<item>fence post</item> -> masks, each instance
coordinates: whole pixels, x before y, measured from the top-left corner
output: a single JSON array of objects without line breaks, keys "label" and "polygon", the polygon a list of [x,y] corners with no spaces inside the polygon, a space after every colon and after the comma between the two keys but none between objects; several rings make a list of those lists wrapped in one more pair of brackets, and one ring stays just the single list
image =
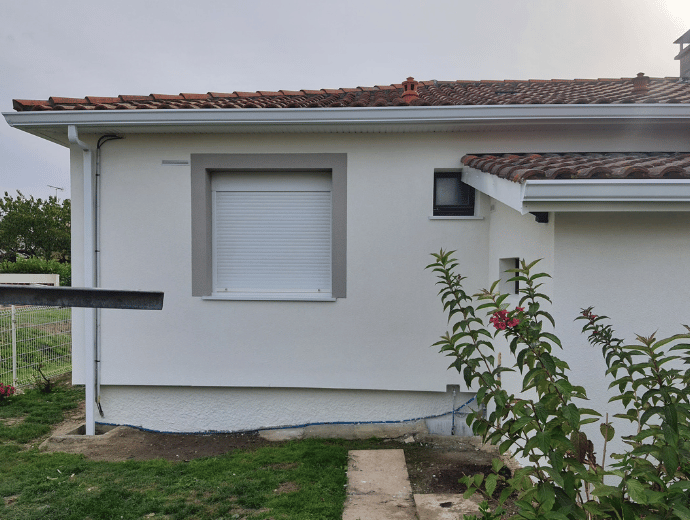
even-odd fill
[{"label": "fence post", "polygon": [[12,349],[12,368],[13,386],[17,386],[18,382],[17,377],[17,332],[16,313],[16,309],[15,305],[11,305],[11,327]]}]

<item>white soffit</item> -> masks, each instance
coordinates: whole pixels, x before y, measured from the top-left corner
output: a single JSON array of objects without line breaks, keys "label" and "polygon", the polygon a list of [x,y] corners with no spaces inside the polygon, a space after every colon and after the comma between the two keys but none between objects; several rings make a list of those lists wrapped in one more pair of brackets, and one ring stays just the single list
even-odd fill
[{"label": "white soffit", "polygon": [[463,181],[471,186],[523,214],[530,212],[559,211],[690,211],[690,179],[580,179],[528,180],[518,183],[466,166],[463,169]]}]

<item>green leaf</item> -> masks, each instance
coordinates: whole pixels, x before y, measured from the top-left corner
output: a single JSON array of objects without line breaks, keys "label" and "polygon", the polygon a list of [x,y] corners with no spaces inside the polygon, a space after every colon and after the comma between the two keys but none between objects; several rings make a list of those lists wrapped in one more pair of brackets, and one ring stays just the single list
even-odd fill
[{"label": "green leaf", "polygon": [[601,423],[600,426],[600,430],[601,434],[604,438],[607,441],[611,441],[614,437],[615,433],[615,429],[613,427],[610,423]]},{"label": "green leaf", "polygon": [[564,482],[563,477],[558,470],[548,466],[544,466],[542,469],[548,474],[556,485],[560,487],[564,487]]},{"label": "green leaf", "polygon": [[491,473],[486,477],[485,488],[487,495],[492,496],[496,488],[497,484],[497,476],[495,473]]},{"label": "green leaf", "polygon": [[580,420],[580,413],[578,407],[574,403],[570,403],[563,407],[562,410],[563,417],[566,419],[572,428],[577,429],[579,428]]},{"label": "green leaf", "polygon": [[497,473],[504,467],[504,463],[499,459],[495,457],[492,461],[492,470],[496,473]]},{"label": "green leaf", "polygon": [[690,510],[682,505],[675,503],[672,510],[681,520],[690,520]]},{"label": "green leaf", "polygon": [[642,424],[646,424],[649,418],[653,416],[654,415],[662,415],[663,413],[663,408],[654,406],[651,406],[643,413],[640,419],[640,423]]},{"label": "green leaf", "polygon": [[617,488],[607,485],[601,484],[597,484],[592,493],[592,495],[597,496],[608,496],[618,492]]},{"label": "green leaf", "polygon": [[536,434],[535,439],[536,437],[537,444],[540,449],[544,454],[548,454],[550,450],[551,446],[551,436],[548,431],[544,431]]},{"label": "green leaf", "polygon": [[677,412],[675,404],[674,404],[664,406],[664,414],[667,424],[671,427],[674,432],[678,433],[678,419]]},{"label": "green leaf", "polygon": [[626,482],[628,493],[631,499],[636,502],[643,505],[647,505],[647,498],[644,487],[638,480],[631,479]]},{"label": "green leaf", "polygon": [[499,504],[503,504],[512,493],[513,490],[509,487],[503,489],[499,498]]},{"label": "green leaf", "polygon": [[581,416],[582,415],[589,415],[598,417],[602,417],[602,414],[595,410],[587,408],[579,408]]},{"label": "green leaf", "polygon": [[667,473],[670,477],[674,477],[677,470],[679,464],[678,459],[678,455],[675,449],[671,446],[664,446],[661,451],[661,458]]},{"label": "green leaf", "polygon": [[474,477],[473,476],[475,486],[479,487],[483,481],[484,479],[484,475],[482,474],[475,474]]},{"label": "green leaf", "polygon": [[546,512],[551,511],[554,505],[555,501],[555,492],[551,484],[546,482],[538,484],[536,499],[541,505],[542,509]]},{"label": "green leaf", "polygon": [[554,343],[555,344],[562,348],[562,346],[561,342],[559,338],[553,334],[546,332],[542,332],[542,336],[548,339]]},{"label": "green leaf", "polygon": [[[513,423],[511,425],[509,429],[509,433],[513,434],[526,428],[524,427],[535,420],[532,416],[525,416],[518,419]],[[530,430],[535,427],[533,426]]]},{"label": "green leaf", "polygon": [[503,454],[507,451],[514,442],[512,439],[508,439],[500,444],[499,449],[499,453]]},{"label": "green leaf", "polygon": [[545,352],[540,355],[539,359],[542,363],[548,372],[553,376],[556,372],[556,368],[555,363],[552,357],[549,353]]}]

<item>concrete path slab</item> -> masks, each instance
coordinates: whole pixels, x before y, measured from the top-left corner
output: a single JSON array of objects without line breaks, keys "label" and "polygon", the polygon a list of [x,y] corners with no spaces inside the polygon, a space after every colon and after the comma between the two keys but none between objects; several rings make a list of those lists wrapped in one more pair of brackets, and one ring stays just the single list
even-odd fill
[{"label": "concrete path slab", "polygon": [[413,494],[419,520],[457,520],[463,518],[463,514],[476,514],[479,510],[478,505],[481,500],[481,495],[477,494],[466,500],[459,494]]},{"label": "concrete path slab", "polygon": [[403,450],[399,449],[389,450],[353,450],[349,452],[348,475],[348,497],[346,501],[342,520],[416,520],[416,510],[409,481]]}]

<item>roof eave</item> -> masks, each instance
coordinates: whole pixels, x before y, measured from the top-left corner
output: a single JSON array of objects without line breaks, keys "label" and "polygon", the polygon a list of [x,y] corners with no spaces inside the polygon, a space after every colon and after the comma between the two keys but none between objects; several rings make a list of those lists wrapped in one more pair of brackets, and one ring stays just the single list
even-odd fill
[{"label": "roof eave", "polygon": [[587,179],[527,180],[521,183],[515,182],[469,167],[463,167],[463,181],[482,192],[523,214],[530,212],[582,212],[605,211],[690,211],[690,179]]},{"label": "roof eave", "polygon": [[475,126],[544,124],[605,123],[644,121],[662,121],[690,122],[690,106],[681,104],[612,104],[608,105],[476,105],[416,107],[380,107],[268,109],[188,109],[130,110],[75,110],[23,112],[2,113],[9,126],[67,145],[67,125],[76,125],[81,132],[101,132],[105,130],[126,133],[153,132],[349,132],[454,131]]}]

